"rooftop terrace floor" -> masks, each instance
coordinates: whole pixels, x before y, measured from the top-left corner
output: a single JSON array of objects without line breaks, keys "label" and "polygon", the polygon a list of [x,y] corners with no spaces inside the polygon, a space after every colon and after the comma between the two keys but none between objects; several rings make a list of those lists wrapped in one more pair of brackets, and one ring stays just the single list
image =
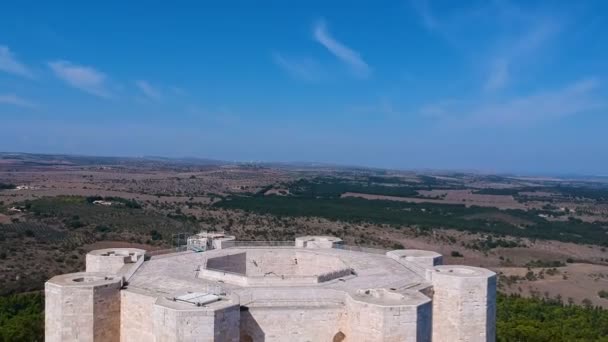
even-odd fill
[{"label": "rooftop terrace floor", "polygon": [[[420,301],[417,291],[431,285],[406,262],[399,262],[384,255],[332,248],[324,249],[306,249],[290,247],[240,247],[209,251],[201,253],[187,252],[163,255],[154,257],[143,264],[129,281],[128,289],[158,297],[171,297],[190,292],[203,292],[238,296],[240,304],[257,305],[275,305],[282,301],[287,305],[293,305],[295,301],[303,305],[327,305],[338,304],[346,292],[354,298],[368,298],[375,302],[400,302],[394,304],[403,305],[410,301],[414,304]],[[325,272],[337,272],[338,276],[326,280],[302,285],[301,277],[317,276]],[[229,276],[248,277],[255,277],[258,281],[245,284],[229,281]],[[383,288],[403,295],[393,296],[376,292],[365,292],[365,290]],[[207,269],[220,273],[220,277],[208,277],[204,274]],[[241,258],[235,263],[217,263],[229,258]],[[338,272],[347,268],[350,272]],[[265,282],[263,278],[273,281]],[[222,272],[227,278],[221,277]]]}]

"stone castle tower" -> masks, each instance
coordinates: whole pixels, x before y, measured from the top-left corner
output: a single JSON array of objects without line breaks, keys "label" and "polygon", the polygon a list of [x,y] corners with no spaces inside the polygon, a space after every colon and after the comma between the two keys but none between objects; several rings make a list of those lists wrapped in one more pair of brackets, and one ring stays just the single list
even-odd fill
[{"label": "stone castle tower", "polygon": [[240,242],[222,235],[213,238],[222,240],[207,244],[217,249],[192,251],[155,256],[147,260],[144,250],[124,248],[92,251],[86,256],[86,272],[55,276],[46,283],[46,341],[356,341],[446,341],[495,341],[496,275],[491,271],[477,267],[442,265],[442,256],[431,251],[411,250],[383,251],[343,245],[341,240],[333,237],[311,236],[297,238],[295,242],[273,246]]}]

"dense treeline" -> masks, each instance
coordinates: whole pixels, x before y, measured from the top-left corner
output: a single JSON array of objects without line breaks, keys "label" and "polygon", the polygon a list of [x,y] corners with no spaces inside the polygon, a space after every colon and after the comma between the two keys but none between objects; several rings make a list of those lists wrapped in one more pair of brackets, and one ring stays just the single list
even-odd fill
[{"label": "dense treeline", "polygon": [[601,202],[608,201],[608,187],[594,187],[596,188],[588,187],[559,186],[549,189],[552,191],[559,192],[563,196],[573,198],[585,198],[590,199]]},{"label": "dense treeline", "polygon": [[474,194],[500,195],[512,196],[516,196],[519,192],[526,191],[532,191],[539,190],[536,188],[484,188],[477,190],[473,191]]},{"label": "dense treeline", "polygon": [[338,198],[343,194],[347,192],[363,193],[375,195],[396,196],[407,197],[418,196],[418,192],[414,188],[406,186],[391,186],[375,185],[370,182],[362,184],[363,183],[348,182],[337,179],[327,178],[319,178],[312,181],[304,179],[291,183],[288,188],[290,193],[299,197],[310,198]]},{"label": "dense treeline", "polygon": [[[448,189],[467,189],[463,184],[456,182],[450,182],[431,176],[418,176],[419,182],[404,180],[398,177],[387,177],[371,176],[352,179],[329,177],[317,177],[311,180],[303,179],[287,184],[291,193],[303,197],[320,197],[335,198],[346,192],[357,192],[378,195],[413,197],[419,196],[417,190]],[[473,190],[473,194],[481,194],[514,196],[519,200],[524,201],[529,198],[520,195],[521,192],[531,192],[540,191],[552,193],[559,196],[574,199],[579,199],[583,198],[603,202],[608,200],[608,187],[588,186],[590,187],[565,185],[555,186],[530,186],[511,188],[486,188]],[[544,200],[552,201],[552,197],[548,197]]]},{"label": "dense treeline", "polygon": [[9,189],[14,189],[17,187],[13,184],[7,183],[4,183],[0,182],[0,190]]},{"label": "dense treeline", "polygon": [[[466,231],[489,233],[522,237],[601,245],[608,246],[608,238],[607,229],[598,223],[588,223],[577,220],[571,220],[567,222],[549,221],[538,217],[535,211],[511,210],[501,211],[495,208],[429,203],[414,203],[379,200],[369,200],[358,198],[323,198],[276,196],[262,196],[254,197],[234,196],[215,204],[215,206],[230,209],[240,209],[257,213],[291,217],[322,217],[332,220],[351,222],[366,222],[378,224],[389,224],[397,226],[416,226],[424,229],[449,228]],[[532,222],[526,225],[516,225],[505,222],[485,219],[471,219],[470,217],[483,213],[490,215],[501,212]]]},{"label": "dense treeline", "polygon": [[0,342],[19,341],[44,341],[44,318],[43,314],[44,308],[44,301],[42,293],[32,293],[28,294],[22,294],[0,297]]},{"label": "dense treeline", "polygon": [[[317,177],[313,179],[303,179],[283,185],[289,190],[289,196],[265,196],[267,188],[253,196],[232,196],[214,205],[230,209],[241,209],[258,213],[282,216],[323,217],[332,220],[355,222],[364,222],[402,226],[416,226],[423,229],[446,228],[519,237],[534,238],[608,246],[608,228],[600,223],[590,223],[571,218],[567,221],[551,221],[539,216],[548,215],[565,215],[565,213],[557,213],[550,208],[539,210],[501,210],[489,207],[469,207],[457,204],[413,203],[355,198],[341,198],[342,194],[349,192],[406,197],[419,197],[418,191],[429,187],[436,188],[460,188],[458,183],[449,183],[439,178],[428,176],[419,176],[421,183],[414,183],[394,177],[377,177],[372,176],[353,179],[329,177]],[[517,195],[521,191],[532,191],[540,189],[535,187],[521,187],[509,189],[482,189],[474,192],[482,194]],[[600,190],[565,187],[555,187],[550,189],[578,195],[591,194],[598,198],[601,194]],[[511,216],[514,220],[494,219],[493,214],[498,217]],[[484,214],[483,218],[474,216],[479,214]]]},{"label": "dense treeline", "polygon": [[597,307],[570,305],[564,305],[561,300],[555,299],[524,298],[516,296],[499,295],[497,301],[497,341],[502,342],[520,341],[535,342],[541,342],[608,341],[608,310]]}]

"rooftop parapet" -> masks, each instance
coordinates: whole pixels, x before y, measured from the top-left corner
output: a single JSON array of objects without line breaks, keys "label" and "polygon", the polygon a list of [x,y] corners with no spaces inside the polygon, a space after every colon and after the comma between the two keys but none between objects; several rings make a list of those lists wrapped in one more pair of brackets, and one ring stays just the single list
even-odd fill
[{"label": "rooftop parapet", "polygon": [[295,246],[301,248],[339,248],[339,246],[343,245],[343,240],[339,238],[331,236],[304,236],[302,237],[297,237],[295,241]]},{"label": "rooftop parapet", "polygon": [[351,275],[352,271],[341,259],[335,256],[318,253],[312,250],[303,250],[295,248],[275,249],[235,249],[223,251],[214,251],[204,260],[198,272],[199,278],[221,281],[241,286],[256,286],[267,285],[280,286],[311,285],[326,282]]},{"label": "rooftop parapet", "polygon": [[404,249],[402,250],[397,250],[386,252],[386,256],[400,263],[418,274],[428,280],[432,277],[431,273],[434,269],[434,266],[442,265],[442,255],[432,251],[409,249]]},{"label": "rooftop parapet", "polygon": [[45,340],[50,342],[69,341],[114,341],[119,339],[120,323],[120,291],[122,284],[122,278],[109,273],[98,273],[81,272],[52,277],[45,285]]},{"label": "rooftop parapet", "polygon": [[[186,293],[169,298],[161,297],[157,299],[153,309],[154,325],[154,334],[157,341],[239,341],[240,309],[238,302],[226,297],[221,297],[211,294],[190,294]],[[207,298],[201,302],[197,302],[196,298],[203,298]]]},{"label": "rooftop parapet", "polygon": [[118,288],[122,283],[122,279],[114,274],[101,272],[79,272],[77,273],[73,273],[65,274],[53,277],[47,283],[54,285],[66,287],[89,287],[111,285],[119,284]]},{"label": "rooftop parapet", "polygon": [[122,276],[126,282],[143,262],[145,253],[145,250],[132,248],[109,248],[107,249],[93,250],[86,255],[86,272],[104,272],[116,274]]},{"label": "rooftop parapet", "polygon": [[230,241],[234,241],[236,237],[224,234],[224,232],[208,232],[204,231],[197,234],[188,237],[187,242],[187,248],[198,252],[213,249],[221,249],[226,247],[225,244]]}]

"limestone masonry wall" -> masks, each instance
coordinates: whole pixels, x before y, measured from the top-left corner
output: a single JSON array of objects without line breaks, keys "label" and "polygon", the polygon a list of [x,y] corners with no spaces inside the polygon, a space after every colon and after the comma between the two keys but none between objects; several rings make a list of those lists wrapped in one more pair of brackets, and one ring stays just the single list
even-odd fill
[{"label": "limestone masonry wall", "polygon": [[245,341],[248,335],[254,341],[278,342],[289,341],[332,341],[333,338],[340,330],[341,323],[345,315],[344,308],[335,306],[309,307],[288,306],[270,307],[257,306],[255,307],[249,307],[247,311],[241,312],[241,326],[240,330],[241,336]]},{"label": "limestone masonry wall", "polygon": [[247,261],[245,252],[241,252],[239,253],[226,255],[221,257],[207,259],[206,268],[226,271],[229,272],[242,274],[246,274]]},{"label": "limestone masonry wall", "polygon": [[154,329],[154,322],[152,314],[154,310],[155,297],[145,294],[139,293],[128,289],[121,291],[121,315],[120,334],[122,342],[143,342],[155,340]]},{"label": "limestone masonry wall", "polygon": [[341,342],[491,342],[495,341],[496,289],[496,274],[486,269],[466,266],[442,265],[442,256],[434,252],[408,249],[389,251],[384,255],[345,248],[339,238],[324,236],[307,236],[296,239],[295,246],[269,247],[241,247],[236,243],[198,253],[191,251],[154,257],[144,262],[144,250],[126,248],[107,249],[89,252],[86,258],[86,271],[53,277],[45,285],[45,341],[196,342],[263,342],[287,341],[302,342],[326,341]]},{"label": "limestone masonry wall", "polygon": [[348,317],[348,322],[345,330],[348,341],[388,341],[393,342],[402,341],[406,342],[425,341],[430,341],[431,327],[429,323],[432,313],[431,301],[423,295],[416,295],[411,298],[403,298],[400,294],[382,289],[380,290],[362,290],[359,294],[349,297],[346,302]]},{"label": "limestone masonry wall", "polygon": [[488,270],[474,267],[445,265],[436,267],[432,277],[432,281],[434,289],[433,302],[433,341],[495,341],[496,292],[496,274]]},{"label": "limestone masonry wall", "polygon": [[200,306],[193,306],[188,304],[176,303],[165,298],[158,298],[155,304],[153,311],[155,341],[159,342],[182,341],[216,341],[239,342],[240,309],[238,305],[223,305],[212,307]]},{"label": "limestone masonry wall", "polygon": [[117,341],[120,337],[120,290],[122,283],[121,278],[106,273],[87,273],[83,272],[52,277],[45,285],[45,338],[47,342],[64,341]]}]

